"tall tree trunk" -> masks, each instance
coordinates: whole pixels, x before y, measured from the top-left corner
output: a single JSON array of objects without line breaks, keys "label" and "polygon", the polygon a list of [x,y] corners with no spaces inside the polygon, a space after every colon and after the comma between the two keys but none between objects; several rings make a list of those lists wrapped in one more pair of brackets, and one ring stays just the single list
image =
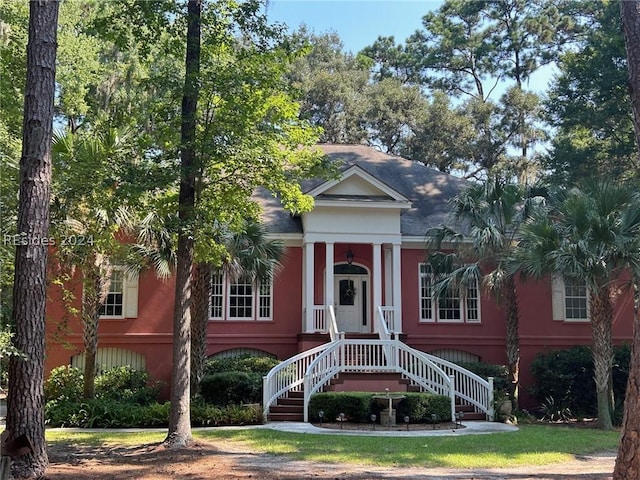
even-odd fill
[{"label": "tall tree trunk", "polygon": [[[624,480],[634,478],[640,478],[640,320],[638,316],[638,278],[634,277],[635,299],[634,334],[628,379],[625,398],[622,434],[613,475],[613,480]],[[626,47],[629,73],[629,85],[635,129],[637,151],[640,153],[640,1],[620,1],[622,24]]]},{"label": "tall tree trunk", "polygon": [[628,85],[630,93],[634,123],[634,127],[636,138],[636,145],[640,150],[640,1],[636,0],[624,0],[620,2],[622,26],[625,40],[629,78]]},{"label": "tall tree trunk", "polygon": [[194,268],[193,277],[193,300],[191,306],[191,314],[192,318],[191,331],[191,393],[192,397],[198,393],[200,388],[200,382],[203,376],[206,357],[207,339],[207,332],[209,297],[211,278],[211,266],[207,263],[197,263]]},{"label": "tall tree trunk", "polygon": [[181,447],[191,442],[190,409],[190,381],[191,317],[190,313],[191,293],[191,275],[194,243],[193,224],[195,202],[196,162],[196,149],[195,145],[197,105],[199,94],[201,7],[201,0],[189,0],[187,14],[186,67],[184,89],[182,102],[181,147],[181,173],[179,197],[179,217],[181,221],[181,227],[178,239],[173,337],[173,362],[171,388],[171,404],[168,433],[164,443],[166,447]]},{"label": "tall tree trunk", "polygon": [[51,149],[55,86],[55,67],[57,40],[58,1],[30,1],[29,40],[27,48],[27,75],[25,91],[22,149],[20,165],[20,186],[17,229],[24,241],[17,245],[15,257],[15,272],[13,296],[13,319],[16,325],[15,346],[26,355],[26,359],[15,356],[10,357],[9,370],[8,408],[6,427],[10,432],[9,440],[25,434],[32,446],[32,453],[16,458],[12,466],[12,475],[17,478],[37,478],[44,475],[48,462],[44,432],[44,397],[43,393],[45,341],[46,275],[48,248],[45,241],[49,234],[49,211],[51,176]]},{"label": "tall tree trunk", "polygon": [[637,280],[636,281],[634,320],[634,332],[629,371],[624,406],[624,414],[622,428],[622,433],[613,474],[613,480],[625,480],[635,478],[640,478],[640,319],[638,313],[638,303]]},{"label": "tall tree trunk", "polygon": [[83,330],[84,354],[83,397],[87,399],[94,398],[95,393],[96,360],[98,344],[98,334],[100,309],[106,300],[110,289],[112,268],[108,259],[100,254],[96,254],[91,257],[91,262],[84,268],[82,308],[81,314]]},{"label": "tall tree trunk", "polygon": [[519,408],[519,372],[520,360],[519,337],[519,310],[516,285],[514,277],[510,277],[505,284],[503,291],[503,298],[506,314],[506,350],[508,362],[509,374],[509,382],[508,387],[514,411]]},{"label": "tall tree trunk", "polygon": [[594,364],[594,377],[596,388],[598,418],[597,427],[604,430],[612,430],[611,409],[609,391],[609,382],[613,362],[612,329],[613,307],[607,289],[592,292],[590,303],[593,342],[592,347],[592,353]]}]

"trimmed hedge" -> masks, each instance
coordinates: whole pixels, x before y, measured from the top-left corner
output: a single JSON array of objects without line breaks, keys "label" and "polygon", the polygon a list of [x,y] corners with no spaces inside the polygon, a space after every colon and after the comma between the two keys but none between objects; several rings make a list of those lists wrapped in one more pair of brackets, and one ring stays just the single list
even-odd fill
[{"label": "trimmed hedge", "polygon": [[451,400],[448,396],[422,393],[406,392],[406,398],[398,403],[397,412],[398,421],[408,414],[412,423],[432,423],[431,414],[437,415],[438,422],[446,422],[451,421]]},{"label": "trimmed hedge", "polygon": [[371,393],[365,392],[327,392],[313,395],[310,399],[309,406],[309,418],[315,420],[319,420],[318,413],[321,409],[324,413],[324,419],[329,422],[333,421],[338,417],[340,413],[344,413],[348,420],[354,422],[368,422],[373,401]]},{"label": "trimmed hedge", "polygon": [[223,406],[234,404],[257,403],[262,402],[263,377],[275,366],[281,362],[277,358],[266,356],[241,355],[241,356],[217,358],[208,359],[205,365],[204,375],[200,383],[200,394],[205,401],[214,405]]},{"label": "trimmed hedge", "polygon": [[[337,418],[343,412],[349,421],[358,423],[369,422],[371,414],[376,414],[379,422],[380,412],[384,409],[373,398],[375,394],[368,392],[327,392],[313,395],[310,400],[309,407],[309,416],[312,421],[319,421],[318,413],[321,409],[324,413],[324,420],[330,422]],[[403,417],[409,415],[411,423],[431,423],[431,414],[436,414],[439,422],[446,422],[451,421],[450,398],[445,396],[426,393],[406,392],[393,392],[393,394],[401,394],[406,397],[398,403],[396,410],[396,422],[403,422]]]},{"label": "trimmed hedge", "polygon": [[224,406],[232,404],[255,403],[260,403],[262,400],[262,377],[255,373],[249,373],[237,371],[230,371],[205,376],[201,381],[201,394],[205,402],[219,406]]},{"label": "trimmed hedge", "polygon": [[275,357],[265,356],[240,355],[234,357],[212,358],[206,360],[204,372],[204,376],[211,375],[222,372],[235,371],[259,374],[261,377],[266,375],[272,368],[281,362]]}]

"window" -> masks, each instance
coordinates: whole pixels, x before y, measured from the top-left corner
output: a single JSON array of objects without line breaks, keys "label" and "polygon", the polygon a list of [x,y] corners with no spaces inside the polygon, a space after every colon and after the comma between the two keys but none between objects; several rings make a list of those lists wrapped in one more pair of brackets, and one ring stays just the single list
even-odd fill
[{"label": "window", "polygon": [[229,291],[228,298],[229,310],[228,315],[230,319],[253,319],[253,314],[254,296],[253,287],[249,279],[243,278],[238,281],[229,285]]},{"label": "window", "polygon": [[213,272],[211,279],[210,306],[210,318],[215,319],[223,319],[223,305],[224,293],[223,276],[221,272]]},{"label": "window", "polygon": [[110,289],[104,304],[101,307],[99,313],[101,317],[124,318],[124,271],[117,269],[113,269],[111,276]]},{"label": "window", "polygon": [[236,281],[231,281],[220,272],[212,272],[210,296],[210,320],[272,320],[272,283],[260,283],[256,286],[247,278],[241,278]]},{"label": "window", "polygon": [[271,283],[267,284],[260,284],[259,288],[258,303],[258,319],[263,320],[267,320],[271,318],[272,299],[271,298]]},{"label": "window", "polygon": [[586,284],[580,282],[565,280],[565,318],[568,320],[588,320],[588,294]]},{"label": "window", "polygon": [[572,322],[582,322],[589,321],[589,292],[585,282],[557,277],[553,277],[552,282],[552,296],[553,316],[554,320]]},{"label": "window", "polygon": [[425,263],[419,263],[419,272],[420,320],[422,322],[480,323],[480,315],[479,290],[476,282],[466,287],[466,293],[463,297],[456,291],[448,291],[443,295],[438,298],[434,298],[433,287],[436,281],[429,265]]},{"label": "window", "polygon": [[120,266],[115,266],[112,270],[109,291],[105,301],[99,310],[99,317],[106,319],[124,319],[137,318],[138,314],[138,287],[139,279],[137,274],[126,271],[124,267]]}]

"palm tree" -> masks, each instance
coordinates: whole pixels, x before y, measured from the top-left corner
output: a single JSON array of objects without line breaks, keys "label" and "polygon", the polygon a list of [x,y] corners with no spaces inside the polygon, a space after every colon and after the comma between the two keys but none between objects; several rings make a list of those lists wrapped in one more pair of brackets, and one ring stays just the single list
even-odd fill
[{"label": "palm tree", "polygon": [[[269,239],[263,225],[255,220],[246,220],[239,232],[231,232],[225,227],[219,227],[216,240],[226,249],[226,256],[218,270],[231,281],[235,281],[241,278],[249,278],[256,289],[260,283],[270,282],[280,265],[280,261],[284,252],[284,247],[280,241]],[[203,374],[206,357],[207,335],[207,323],[209,316],[209,300],[211,281],[211,271],[216,268],[210,263],[206,262],[199,262],[194,266],[193,277],[192,326],[191,387],[192,396],[199,392],[199,384]]]},{"label": "palm tree", "polygon": [[[465,234],[446,227],[441,227],[428,231],[433,240],[428,257],[433,272],[442,279],[435,284],[436,294],[441,294],[448,289],[456,289],[464,296],[466,285],[480,280],[484,289],[498,299],[505,311],[506,333],[506,349],[509,371],[509,392],[514,409],[518,408],[519,365],[520,361],[519,336],[519,310],[515,274],[512,265],[520,228],[541,199],[519,185],[509,183],[497,177],[492,177],[483,184],[473,185],[452,200],[451,213]],[[442,251],[445,242],[453,243],[456,248],[450,254]]]},{"label": "palm tree", "polygon": [[590,181],[580,186],[557,194],[553,197],[548,209],[533,216],[530,223],[525,226],[519,252],[521,272],[528,277],[540,278],[550,275],[561,276],[567,280],[586,284],[589,294],[589,316],[592,327],[592,350],[596,388],[599,429],[612,429],[609,389],[613,357],[612,340],[612,320],[615,303],[624,284],[623,275],[630,271],[633,278],[637,278],[640,268],[640,197],[630,185],[616,184],[606,181]]},{"label": "palm tree", "polygon": [[[52,227],[56,238],[63,239],[55,246],[59,266],[79,270],[82,276],[82,294],[80,318],[82,324],[85,355],[83,384],[83,397],[90,398],[94,397],[100,311],[110,291],[113,258],[123,257],[126,247],[118,236],[131,230],[131,213],[119,191],[118,178],[119,167],[132,160],[128,134],[111,129],[103,133],[93,132],[86,134],[68,132],[54,135],[53,147],[55,180],[52,207]],[[92,182],[87,183],[86,178],[92,178]]]}]

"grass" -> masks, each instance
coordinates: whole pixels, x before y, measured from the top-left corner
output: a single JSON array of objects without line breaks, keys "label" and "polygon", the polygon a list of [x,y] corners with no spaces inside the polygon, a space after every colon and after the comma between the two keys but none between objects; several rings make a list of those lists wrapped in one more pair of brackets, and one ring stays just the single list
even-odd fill
[{"label": "grass", "polygon": [[[285,455],[294,459],[314,462],[345,463],[384,466],[406,466],[441,467],[467,469],[471,468],[506,467],[549,464],[571,460],[575,456],[616,449],[619,441],[619,432],[551,426],[523,425],[517,432],[443,437],[366,437],[288,433],[264,429],[211,429],[194,431],[194,438],[240,442],[247,445],[251,450],[276,455]],[[162,442],[166,435],[166,431],[120,432],[99,431],[83,432],[58,430],[47,432],[47,441],[86,446],[131,445]]]},{"label": "grass", "polygon": [[55,443],[82,446],[130,446],[162,442],[167,435],[166,429],[160,430],[125,431],[121,430],[116,431],[102,430],[98,431],[94,430],[89,431],[73,430],[56,429],[44,431],[48,443]]}]

